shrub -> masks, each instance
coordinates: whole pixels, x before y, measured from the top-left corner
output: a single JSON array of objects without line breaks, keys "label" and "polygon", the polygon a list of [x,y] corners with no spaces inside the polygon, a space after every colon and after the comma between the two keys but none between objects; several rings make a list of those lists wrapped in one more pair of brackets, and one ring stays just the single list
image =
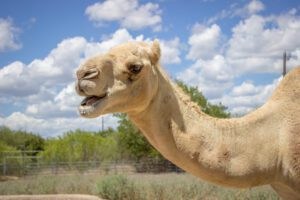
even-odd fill
[{"label": "shrub", "polygon": [[97,184],[97,189],[99,196],[106,199],[113,200],[125,200],[142,199],[140,198],[139,197],[139,192],[136,187],[135,184],[126,177],[122,175],[110,175],[112,176],[107,176],[100,180]]}]

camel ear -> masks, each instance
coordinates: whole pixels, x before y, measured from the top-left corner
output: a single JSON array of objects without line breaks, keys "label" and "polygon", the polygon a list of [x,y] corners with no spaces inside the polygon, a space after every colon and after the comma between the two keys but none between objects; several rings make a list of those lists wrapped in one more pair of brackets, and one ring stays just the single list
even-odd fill
[{"label": "camel ear", "polygon": [[157,64],[159,61],[161,54],[161,52],[159,42],[156,38],[153,42],[151,49],[152,53],[151,51],[151,61],[153,65]]}]

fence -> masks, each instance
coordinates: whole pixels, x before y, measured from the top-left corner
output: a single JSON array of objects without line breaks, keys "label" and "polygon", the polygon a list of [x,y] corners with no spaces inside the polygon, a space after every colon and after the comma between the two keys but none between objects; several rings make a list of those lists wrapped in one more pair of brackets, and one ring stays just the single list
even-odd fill
[{"label": "fence", "polygon": [[123,173],[151,173],[174,172],[182,172],[182,170],[170,162],[166,160],[162,159],[153,159],[131,160],[122,160],[100,161],[71,162],[49,162],[44,161],[42,157],[36,156],[30,156],[35,153],[30,151],[28,156],[28,152],[24,152],[20,155],[15,155],[11,152],[2,152],[2,162],[0,165],[1,171],[0,175],[5,176],[21,176],[44,175],[48,175],[53,174],[57,175],[62,174],[98,174]]}]

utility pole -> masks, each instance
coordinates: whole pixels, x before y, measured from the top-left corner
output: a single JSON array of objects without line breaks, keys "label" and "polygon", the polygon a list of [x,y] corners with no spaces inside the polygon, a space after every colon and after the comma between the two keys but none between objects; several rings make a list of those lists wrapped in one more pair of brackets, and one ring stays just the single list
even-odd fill
[{"label": "utility pole", "polygon": [[283,56],[283,71],[282,75],[285,76],[286,74],[286,67],[287,55],[286,51],[284,51]]},{"label": "utility pole", "polygon": [[289,54],[285,51],[284,50],[283,57],[283,71],[282,75],[285,76],[287,72],[287,66],[286,65],[287,61],[291,58],[291,54]]}]

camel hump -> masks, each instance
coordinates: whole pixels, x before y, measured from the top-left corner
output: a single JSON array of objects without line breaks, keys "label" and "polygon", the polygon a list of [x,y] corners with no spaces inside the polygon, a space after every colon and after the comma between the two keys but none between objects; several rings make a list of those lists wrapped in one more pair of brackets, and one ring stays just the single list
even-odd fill
[{"label": "camel hump", "polygon": [[300,65],[292,70],[283,78],[274,92],[271,98],[273,100],[279,100],[288,101],[285,103],[292,103],[291,100],[294,103],[299,102],[300,96]]}]

